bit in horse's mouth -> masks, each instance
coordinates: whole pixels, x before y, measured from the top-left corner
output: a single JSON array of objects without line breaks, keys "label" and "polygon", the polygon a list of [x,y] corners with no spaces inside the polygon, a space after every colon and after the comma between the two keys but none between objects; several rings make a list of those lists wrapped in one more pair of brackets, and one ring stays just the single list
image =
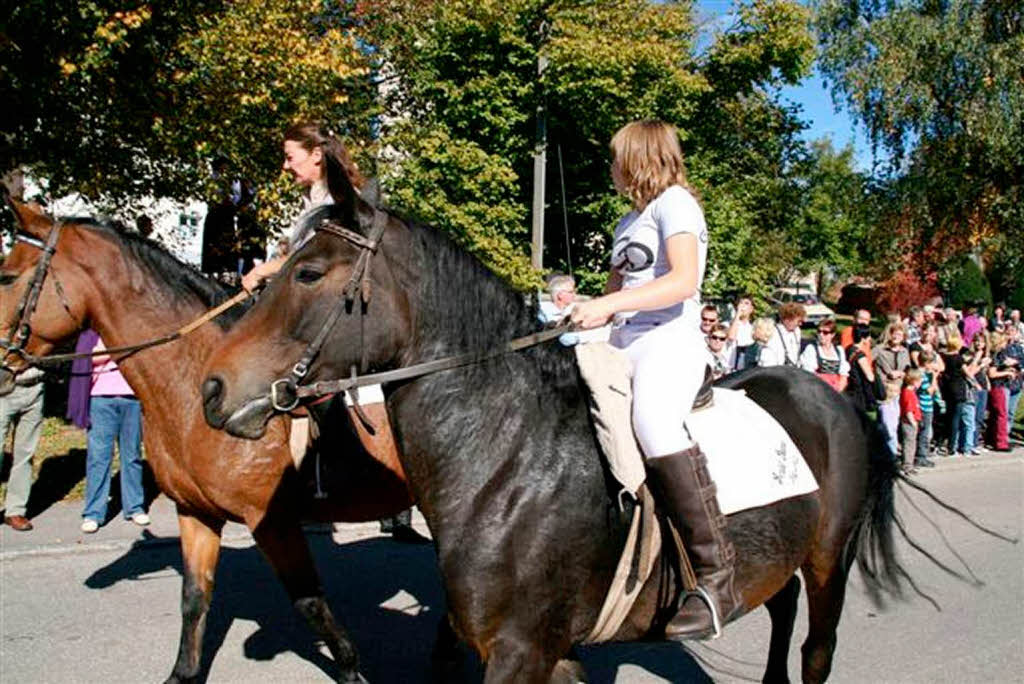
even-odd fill
[{"label": "bit in horse's mouth", "polygon": [[224,428],[230,435],[251,440],[260,439],[265,434],[270,418],[275,414],[269,397],[259,397],[250,400],[232,414],[225,423]]}]

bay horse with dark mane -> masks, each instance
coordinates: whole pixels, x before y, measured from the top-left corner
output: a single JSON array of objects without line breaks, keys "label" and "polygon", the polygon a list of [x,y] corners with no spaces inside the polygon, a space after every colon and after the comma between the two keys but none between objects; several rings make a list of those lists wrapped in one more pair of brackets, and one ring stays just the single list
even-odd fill
[{"label": "bay horse with dark mane", "polygon": [[[629,525],[628,516],[616,514],[614,495],[600,456],[586,396],[572,349],[553,343],[489,358],[468,365],[384,385],[387,406],[399,445],[399,456],[416,500],[435,538],[452,627],[486,662],[486,682],[541,682],[578,676],[578,665],[565,660],[594,626],[617,565]],[[227,334],[209,360],[202,390],[207,421],[240,437],[261,438],[282,400],[271,396],[271,384],[285,378],[323,327],[330,330],[304,377],[308,381],[348,377],[355,367],[363,373],[396,369],[469,352],[484,354],[537,329],[536,306],[435,229],[404,222],[361,201],[348,216],[331,206],[310,217],[317,235],[293,255],[255,304]],[[773,624],[765,681],[788,681],[786,660],[801,586],[795,571],[803,571],[811,627],[803,647],[803,681],[823,682],[829,674],[850,567],[859,559],[874,596],[881,589],[898,590],[899,567],[892,550],[894,478],[898,477],[883,443],[848,402],[814,375],[791,368],[762,368],[730,377],[718,385],[743,391],[778,420],[798,446],[820,485],[819,491],[728,516],[728,534],[737,549],[736,584],[745,612],[766,604]],[[661,581],[669,562],[665,555],[613,640],[660,637],[665,619]],[[362,281],[362,296],[351,297],[354,281]]]},{"label": "bay horse with dark mane", "polygon": [[[323,425],[323,439],[350,456],[332,460],[320,475],[327,498],[316,498],[307,484],[314,461],[310,452],[297,472],[289,450],[288,419],[273,420],[260,441],[241,440],[209,427],[203,420],[198,387],[205,358],[219,345],[228,323],[239,315],[230,311],[182,340],[132,354],[120,360],[118,365],[143,405],[145,454],[160,490],[176,503],[183,556],[182,627],[179,653],[168,682],[185,682],[201,678],[202,644],[224,524],[228,519],[246,524],[300,613],[329,648],[338,665],[341,681],[360,681],[356,650],[325,602],[323,590],[300,524],[302,520],[358,522],[392,515],[411,506],[408,490],[393,448],[371,456],[363,447],[342,409]],[[37,305],[30,318],[31,334],[24,348],[33,355],[45,355],[88,323],[97,330],[108,347],[133,344],[180,327],[228,296],[226,289],[180,262],[151,240],[86,220],[64,221]],[[0,329],[5,337],[43,251],[36,246],[46,241],[54,224],[38,207],[12,202],[23,237],[4,260],[0,277]],[[0,393],[10,392],[20,359],[9,353],[0,374]]]}]

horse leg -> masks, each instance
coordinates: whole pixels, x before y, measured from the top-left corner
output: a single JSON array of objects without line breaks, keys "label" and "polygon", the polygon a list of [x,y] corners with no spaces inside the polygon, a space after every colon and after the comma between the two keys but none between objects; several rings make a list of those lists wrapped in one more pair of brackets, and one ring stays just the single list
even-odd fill
[{"label": "horse leg", "polygon": [[848,570],[838,566],[838,559],[831,572],[822,578],[805,568],[803,573],[807,588],[809,615],[809,633],[802,647],[802,676],[805,683],[815,684],[826,680],[831,670],[833,654],[836,644],[836,632],[840,618],[845,597]]},{"label": "horse leg", "polygon": [[221,531],[224,521],[205,521],[178,511],[178,515],[183,562],[183,577],[181,607],[182,625],[178,657],[167,683],[174,684],[196,681],[200,672],[202,656],[202,643],[206,625],[206,621],[214,586],[215,572],[221,545]]},{"label": "horse leg", "polygon": [[801,584],[799,578],[795,573],[782,589],[765,602],[771,618],[772,625],[768,660],[763,680],[767,684],[789,684],[787,660],[797,611],[797,605]]},{"label": "horse leg", "polygon": [[327,604],[308,544],[298,522],[267,524],[273,515],[269,513],[253,531],[254,538],[288,593],[297,611],[304,617],[311,628],[326,644],[339,668],[338,682],[364,682],[358,671],[358,654],[346,631],[336,621]]},{"label": "horse leg", "polygon": [[576,684],[580,682],[587,682],[587,676],[582,664],[579,660],[563,659],[557,662],[555,667],[549,680],[550,684]]},{"label": "horse leg", "polygon": [[432,680],[439,683],[452,681],[455,677],[462,660],[458,648],[459,640],[451,624],[449,616],[445,614],[439,622],[434,646],[431,657]]},{"label": "horse leg", "polygon": [[552,679],[558,657],[546,652],[540,644],[509,636],[499,636],[492,643],[486,658],[486,670],[484,684],[504,684],[510,682],[526,684],[548,684]]}]

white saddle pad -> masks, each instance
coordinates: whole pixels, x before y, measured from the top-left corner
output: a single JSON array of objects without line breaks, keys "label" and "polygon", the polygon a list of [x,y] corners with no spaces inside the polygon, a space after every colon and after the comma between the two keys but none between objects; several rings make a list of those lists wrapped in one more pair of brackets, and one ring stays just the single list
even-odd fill
[{"label": "white saddle pad", "polygon": [[[816,491],[818,484],[795,444],[779,423],[742,392],[715,388],[713,405],[690,415],[685,423],[691,437],[707,455],[709,471],[716,484],[720,509],[725,515]],[[612,473],[628,492],[634,495],[645,478],[642,456],[632,431],[629,362],[624,353],[606,344],[596,343],[576,346],[577,358],[583,379],[591,391],[593,419],[598,438],[609,461]]]},{"label": "white saddle pad", "polygon": [[818,484],[798,449],[782,426],[768,413],[741,391],[714,388],[714,406],[693,413],[687,418],[686,425],[692,439],[701,446],[707,457],[708,469],[718,488],[717,499],[724,515],[817,491]]}]

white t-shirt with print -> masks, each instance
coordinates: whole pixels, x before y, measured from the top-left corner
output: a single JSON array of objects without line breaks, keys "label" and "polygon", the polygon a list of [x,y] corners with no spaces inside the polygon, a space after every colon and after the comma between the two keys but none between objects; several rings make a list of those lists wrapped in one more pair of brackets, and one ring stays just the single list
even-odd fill
[{"label": "white t-shirt with print", "polygon": [[614,323],[616,327],[627,323],[631,326],[651,327],[681,317],[692,320],[695,327],[699,321],[700,301],[700,289],[706,268],[708,233],[703,213],[695,197],[680,185],[673,185],[664,191],[641,211],[632,211],[621,219],[615,231],[612,251],[611,266],[622,275],[622,290],[639,287],[669,272],[670,267],[664,247],[665,240],[677,234],[686,233],[697,236],[698,254],[697,292],[690,298],[678,304],[654,311],[622,312],[616,314]]}]

